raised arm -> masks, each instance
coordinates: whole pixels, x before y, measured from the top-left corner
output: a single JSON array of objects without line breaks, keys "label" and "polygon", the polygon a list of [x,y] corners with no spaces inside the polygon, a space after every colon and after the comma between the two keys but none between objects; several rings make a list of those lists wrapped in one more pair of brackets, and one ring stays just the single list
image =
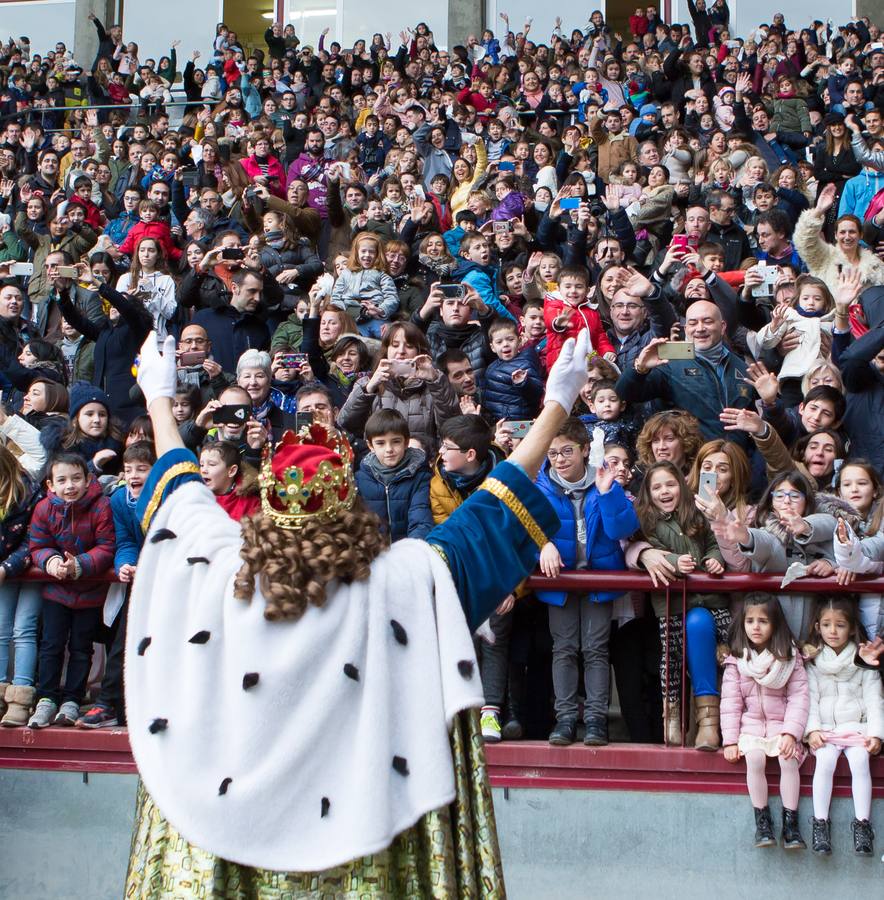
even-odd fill
[{"label": "raised arm", "polygon": [[506,462],[500,463],[474,493],[443,523],[435,527],[426,538],[445,560],[459,593],[467,620],[472,628],[476,628],[536,565],[540,549],[558,529],[559,523],[551,506],[533,482],[555,434],[569,413],[586,378],[586,357],[588,349],[588,335],[585,330],[576,340],[567,341],[549,376],[545,406],[526,436]]}]

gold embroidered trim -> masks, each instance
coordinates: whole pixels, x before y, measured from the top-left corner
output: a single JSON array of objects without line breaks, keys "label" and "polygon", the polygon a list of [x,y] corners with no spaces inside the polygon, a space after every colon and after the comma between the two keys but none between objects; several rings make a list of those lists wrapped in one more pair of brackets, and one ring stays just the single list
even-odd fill
[{"label": "gold embroidered trim", "polygon": [[441,558],[450,571],[450,562],[445,552],[439,545],[432,543],[428,544]]},{"label": "gold embroidered trim", "polygon": [[496,478],[487,478],[477,489],[487,491],[504,503],[522,525],[539,548],[543,547],[548,541],[546,536],[541,528],[522,502],[518,498],[509,487]]},{"label": "gold embroidered trim", "polygon": [[146,508],[142,521],[142,530],[146,534],[149,528],[150,523],[160,504],[165,489],[171,480],[181,475],[189,473],[199,474],[199,468],[194,462],[184,461],[173,466],[165,472],[155,487],[154,492]]}]

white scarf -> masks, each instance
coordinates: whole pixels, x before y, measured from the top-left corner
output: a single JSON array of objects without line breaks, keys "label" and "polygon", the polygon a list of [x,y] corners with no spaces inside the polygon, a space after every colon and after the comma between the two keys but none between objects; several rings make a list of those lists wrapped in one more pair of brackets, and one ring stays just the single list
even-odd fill
[{"label": "white scarf", "polygon": [[856,670],[854,662],[856,650],[856,645],[850,640],[840,653],[836,653],[828,644],[823,646],[817,656],[814,657],[813,664],[820,673],[830,676],[839,677],[843,680],[850,680]]},{"label": "white scarf", "polygon": [[796,664],[796,657],[794,653],[789,660],[778,660],[769,650],[765,650],[760,653],[756,651],[747,649],[737,661],[738,668],[742,676],[751,678],[763,687],[776,690],[784,687],[788,681]]}]

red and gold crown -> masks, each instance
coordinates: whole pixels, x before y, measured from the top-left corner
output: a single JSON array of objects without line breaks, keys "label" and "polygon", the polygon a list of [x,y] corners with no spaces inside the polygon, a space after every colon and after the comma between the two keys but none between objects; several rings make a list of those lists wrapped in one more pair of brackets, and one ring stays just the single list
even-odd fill
[{"label": "red and gold crown", "polygon": [[262,511],[280,527],[293,530],[301,527],[308,521],[316,519],[323,522],[332,522],[344,511],[352,508],[356,497],[356,488],[351,459],[352,453],[346,440],[336,433],[329,433],[323,425],[313,424],[303,428],[297,433],[287,430],[271,454],[269,447],[265,449],[259,481],[261,492]]}]

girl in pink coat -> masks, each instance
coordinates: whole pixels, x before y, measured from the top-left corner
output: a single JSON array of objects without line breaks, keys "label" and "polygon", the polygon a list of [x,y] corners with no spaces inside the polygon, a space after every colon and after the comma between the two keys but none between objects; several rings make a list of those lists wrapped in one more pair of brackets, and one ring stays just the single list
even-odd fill
[{"label": "girl in pink coat", "polygon": [[809,712],[808,680],[801,657],[794,644],[777,598],[767,593],[749,593],[734,618],[731,637],[731,655],[725,660],[721,697],[721,724],[725,760],[735,764],[742,755],[746,759],[748,792],[754,808],[756,826],[755,847],[776,846],[768,799],[768,788],[765,773],[766,757],[778,757],[781,772],[780,793],[783,803],[782,844],[786,850],[807,849],[798,824],[799,768],[806,752],[802,743]]}]

